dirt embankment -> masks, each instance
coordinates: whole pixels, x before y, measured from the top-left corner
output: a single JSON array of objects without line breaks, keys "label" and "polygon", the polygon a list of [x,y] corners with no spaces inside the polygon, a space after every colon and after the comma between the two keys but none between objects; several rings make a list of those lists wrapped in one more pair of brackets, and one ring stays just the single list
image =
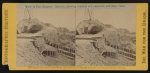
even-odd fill
[{"label": "dirt embankment", "polygon": [[71,60],[62,55],[60,55],[56,58],[50,57],[44,57],[33,45],[30,41],[32,40],[30,39],[17,39],[17,59],[16,57],[17,61],[17,66],[67,66],[76,64],[74,63],[75,62]]}]

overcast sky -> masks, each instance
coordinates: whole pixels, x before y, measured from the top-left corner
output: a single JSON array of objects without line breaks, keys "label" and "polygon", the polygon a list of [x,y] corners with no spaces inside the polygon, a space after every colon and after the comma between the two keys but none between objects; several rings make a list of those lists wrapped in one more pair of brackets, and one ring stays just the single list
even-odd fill
[{"label": "overcast sky", "polygon": [[[40,20],[41,22],[50,23],[58,27],[58,26],[62,27],[66,27],[71,30],[75,30],[75,27],[79,22],[88,18],[87,8],[85,7],[80,7],[76,8],[76,9],[72,7],[73,8],[62,7],[56,8],[47,7],[43,8],[28,8],[31,13],[32,18],[36,18]],[[93,7],[91,8],[92,12],[92,16],[95,20],[96,19],[105,24],[110,24],[118,28],[125,28],[131,31],[135,32],[136,26],[136,9],[135,4],[122,4],[123,7],[106,7],[106,5],[111,5],[113,4],[96,4],[98,6],[105,6],[103,7]],[[43,6],[55,6],[55,4],[41,4],[43,5],[37,4],[24,4],[19,5],[18,3],[17,10],[17,22],[24,18],[27,18],[27,15],[25,13],[25,6]],[[86,6],[86,4],[78,4],[78,6]],[[63,4],[60,6],[65,6],[69,4]],[[118,6],[119,6],[119,4],[115,4],[112,5]],[[71,5],[73,6],[75,4],[70,4],[71,7]]]}]

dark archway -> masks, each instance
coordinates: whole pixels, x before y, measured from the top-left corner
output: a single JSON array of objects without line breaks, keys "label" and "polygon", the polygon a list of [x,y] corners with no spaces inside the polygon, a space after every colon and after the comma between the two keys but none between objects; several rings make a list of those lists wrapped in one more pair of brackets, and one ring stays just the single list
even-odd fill
[{"label": "dark archway", "polygon": [[103,28],[100,26],[94,26],[90,29],[92,30],[89,30],[88,34],[96,34],[100,32],[100,30],[101,32]]},{"label": "dark archway", "polygon": [[41,30],[42,30],[43,26],[42,28],[42,25],[33,25],[29,28],[28,33],[36,33]]}]

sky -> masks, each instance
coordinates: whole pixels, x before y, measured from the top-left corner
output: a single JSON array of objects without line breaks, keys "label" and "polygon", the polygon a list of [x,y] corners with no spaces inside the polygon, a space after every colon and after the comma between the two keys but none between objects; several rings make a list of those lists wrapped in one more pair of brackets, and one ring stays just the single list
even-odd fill
[{"label": "sky", "polygon": [[[75,30],[75,28],[79,23],[80,21],[88,19],[88,13],[86,5],[87,6],[94,6],[89,8],[92,13],[92,18],[98,20],[104,24],[110,24],[118,28],[124,28],[129,30],[130,31],[135,32],[136,30],[136,9],[135,4],[76,4],[77,8],[73,7],[70,6],[75,6],[75,4],[18,4],[17,7],[17,22],[18,22],[24,18],[27,18],[28,16],[25,12],[26,7],[28,6],[28,10],[29,10],[32,17],[32,18],[36,18],[40,20],[42,22],[46,23],[50,23],[58,27],[65,27],[69,29],[70,30]],[[36,8],[33,7],[36,6]],[[71,7],[66,7],[69,6]]]}]

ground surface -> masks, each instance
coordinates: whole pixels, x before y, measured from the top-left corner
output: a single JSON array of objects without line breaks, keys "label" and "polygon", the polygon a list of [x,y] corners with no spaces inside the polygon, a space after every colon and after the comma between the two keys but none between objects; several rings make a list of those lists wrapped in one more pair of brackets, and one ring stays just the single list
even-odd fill
[{"label": "ground surface", "polygon": [[33,39],[17,39],[17,60],[16,58],[17,62],[17,66],[70,66],[75,64],[74,60],[69,59],[62,55],[60,55],[56,58],[50,57],[46,57],[42,56],[40,52],[34,47],[30,41]]},{"label": "ground surface", "polygon": [[[76,65],[79,66],[122,66],[135,65],[135,61],[131,61],[129,60],[123,56],[118,54],[118,57],[114,59],[115,58],[106,57],[105,59],[98,51],[98,50],[93,47],[91,43],[91,40],[76,40],[76,44],[78,45],[78,48],[76,48]],[[105,45],[106,48],[110,48],[112,49],[114,48]]]},{"label": "ground surface", "polygon": [[[76,47],[77,45],[76,51],[75,60],[72,60],[67,58],[63,55],[59,54],[57,58],[50,57],[46,57],[42,56],[40,52],[35,48],[31,42],[34,39],[24,38],[18,38],[17,41],[17,66],[75,66],[73,65],[80,66],[122,66],[135,65],[135,61],[131,61],[126,58],[123,56],[118,54],[118,57],[114,59],[114,58],[107,57],[105,58],[100,54],[98,50],[94,48],[92,44],[91,45],[92,40],[88,40],[84,39],[76,40]],[[105,48],[113,49],[115,48],[110,47],[106,45],[105,44]]]}]

